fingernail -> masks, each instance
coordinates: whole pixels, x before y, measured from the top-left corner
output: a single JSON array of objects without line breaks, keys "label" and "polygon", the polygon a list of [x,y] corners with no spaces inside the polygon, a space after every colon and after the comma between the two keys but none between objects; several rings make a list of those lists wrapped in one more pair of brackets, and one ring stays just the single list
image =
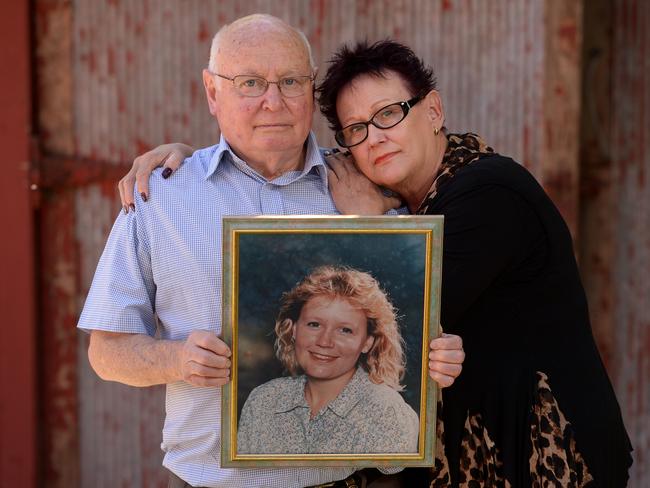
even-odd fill
[{"label": "fingernail", "polygon": [[143,201],[146,202],[147,202],[147,195],[143,192],[141,192],[140,195]]},{"label": "fingernail", "polygon": [[332,153],[337,153],[341,151],[337,148],[333,148],[332,151]]},{"label": "fingernail", "polygon": [[326,149],[323,153],[324,156],[330,156],[332,154],[331,151],[327,150]]},{"label": "fingernail", "polygon": [[124,214],[128,214],[128,210],[129,210],[127,206],[125,205],[122,207]]},{"label": "fingernail", "polygon": [[134,211],[135,213],[136,207],[135,209],[135,205],[136,204],[132,203],[130,204],[129,205],[130,209]]},{"label": "fingernail", "polygon": [[351,154],[352,153],[348,150],[349,151],[345,151],[344,156],[350,156]]},{"label": "fingernail", "polygon": [[172,174],[172,169],[168,167],[167,167],[163,170],[162,175],[162,176],[165,180],[166,179]]}]

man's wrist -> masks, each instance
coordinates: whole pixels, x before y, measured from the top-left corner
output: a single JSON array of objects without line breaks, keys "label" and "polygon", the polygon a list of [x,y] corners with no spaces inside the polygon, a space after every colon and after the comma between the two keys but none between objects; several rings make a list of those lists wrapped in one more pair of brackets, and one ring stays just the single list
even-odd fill
[{"label": "man's wrist", "polygon": [[168,340],[166,345],[166,349],[165,353],[169,359],[167,374],[171,381],[168,382],[184,381],[183,366],[183,350],[185,341],[179,340]]}]

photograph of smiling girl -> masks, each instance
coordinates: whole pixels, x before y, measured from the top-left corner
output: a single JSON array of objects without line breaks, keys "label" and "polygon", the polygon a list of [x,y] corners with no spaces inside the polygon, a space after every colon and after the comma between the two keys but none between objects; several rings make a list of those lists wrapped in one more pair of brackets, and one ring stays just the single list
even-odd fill
[{"label": "photograph of smiling girl", "polygon": [[438,320],[442,217],[431,217],[414,221],[395,216],[381,217],[228,218],[224,220],[224,340],[232,345],[232,382],[223,389],[224,421],[222,425],[222,462],[224,466],[354,465],[425,465],[433,461],[436,388],[428,379],[428,342],[439,333]]},{"label": "photograph of smiling girl", "polygon": [[405,368],[405,359],[395,309],[378,283],[369,273],[341,266],[321,266],[314,270],[292,289],[283,295],[280,311],[275,322],[275,353],[289,375],[274,379],[255,388],[247,398],[240,417],[237,440],[238,452],[244,454],[356,453],[416,453],[419,425],[418,416],[399,393],[404,387],[401,383]]}]

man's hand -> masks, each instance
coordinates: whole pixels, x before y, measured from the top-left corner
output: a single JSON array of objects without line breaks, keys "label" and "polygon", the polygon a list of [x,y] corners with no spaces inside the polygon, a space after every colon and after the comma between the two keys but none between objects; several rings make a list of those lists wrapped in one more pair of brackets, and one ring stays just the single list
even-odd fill
[{"label": "man's hand", "polygon": [[227,345],[212,332],[197,330],[189,334],[182,347],[179,360],[179,372],[181,379],[195,386],[207,387],[222,386],[230,380],[231,352]]},{"label": "man's hand", "polygon": [[430,377],[438,383],[442,388],[451,386],[462,370],[462,366],[465,356],[462,344],[462,339],[458,336],[444,333],[440,336],[430,342],[429,363],[429,371]]},{"label": "man's hand", "polygon": [[391,209],[400,207],[402,203],[398,197],[384,195],[380,187],[374,184],[357,169],[349,152],[342,153],[335,149],[324,153],[328,167],[328,182],[331,195],[338,211],[343,214],[370,215],[381,215]]},{"label": "man's hand", "polygon": [[195,149],[185,144],[177,143],[172,143],[159,146],[139,156],[134,160],[131,168],[127,174],[119,181],[118,186],[121,201],[124,212],[128,213],[129,209],[135,210],[134,197],[133,199],[134,189],[137,183],[137,189],[145,202],[149,196],[148,182],[151,173],[156,167],[164,166],[162,177],[167,179],[182,163],[185,158],[191,156]]}]

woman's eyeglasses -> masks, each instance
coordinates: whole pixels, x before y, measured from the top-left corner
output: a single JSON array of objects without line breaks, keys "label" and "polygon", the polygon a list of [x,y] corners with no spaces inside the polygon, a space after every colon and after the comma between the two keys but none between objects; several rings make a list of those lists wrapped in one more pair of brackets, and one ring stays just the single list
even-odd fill
[{"label": "woman's eyeglasses", "polygon": [[355,146],[365,141],[368,136],[368,126],[371,124],[380,129],[388,129],[397,125],[407,116],[411,108],[424,98],[424,95],[418,95],[409,100],[395,103],[386,106],[380,109],[366,122],[358,122],[345,127],[335,132],[335,139],[340,146],[348,148]]}]

